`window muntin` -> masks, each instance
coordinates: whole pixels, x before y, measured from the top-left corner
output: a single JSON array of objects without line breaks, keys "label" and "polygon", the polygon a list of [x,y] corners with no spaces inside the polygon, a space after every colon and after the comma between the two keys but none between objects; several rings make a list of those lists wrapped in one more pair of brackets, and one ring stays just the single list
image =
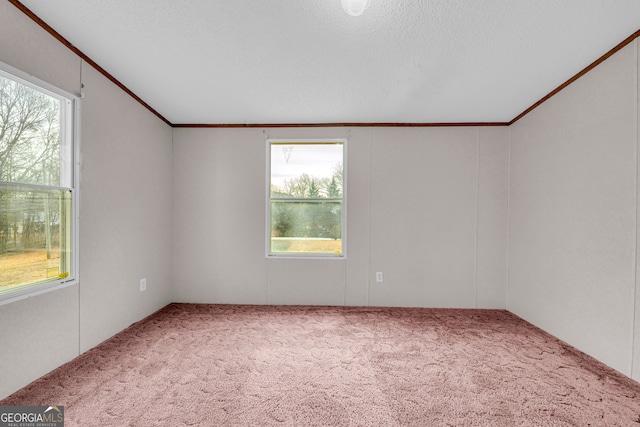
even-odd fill
[{"label": "window muntin", "polygon": [[267,214],[268,233],[267,240],[267,256],[345,257],[345,241],[344,154],[345,140],[301,140],[268,140],[268,182],[267,197],[268,201]]},{"label": "window muntin", "polygon": [[0,63],[0,302],[14,299],[38,293],[74,282],[77,268],[76,233],[76,199],[75,195],[74,130],[75,97],[39,82],[8,66]]}]

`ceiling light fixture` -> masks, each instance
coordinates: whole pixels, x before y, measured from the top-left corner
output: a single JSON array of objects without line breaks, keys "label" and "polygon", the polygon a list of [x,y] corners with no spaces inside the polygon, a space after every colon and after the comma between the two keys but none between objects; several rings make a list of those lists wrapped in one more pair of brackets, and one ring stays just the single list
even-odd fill
[{"label": "ceiling light fixture", "polygon": [[371,0],[341,0],[342,6],[346,13],[352,16],[360,16],[366,10],[369,5]]}]

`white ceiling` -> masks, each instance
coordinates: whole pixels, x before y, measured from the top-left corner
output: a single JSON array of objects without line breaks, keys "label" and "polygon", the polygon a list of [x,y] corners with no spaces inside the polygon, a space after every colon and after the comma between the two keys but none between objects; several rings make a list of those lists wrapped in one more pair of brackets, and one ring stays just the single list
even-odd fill
[{"label": "white ceiling", "polygon": [[337,0],[21,0],[23,4],[172,123],[242,124],[361,123],[508,122],[640,28],[640,0],[374,0],[361,17],[346,16]]}]

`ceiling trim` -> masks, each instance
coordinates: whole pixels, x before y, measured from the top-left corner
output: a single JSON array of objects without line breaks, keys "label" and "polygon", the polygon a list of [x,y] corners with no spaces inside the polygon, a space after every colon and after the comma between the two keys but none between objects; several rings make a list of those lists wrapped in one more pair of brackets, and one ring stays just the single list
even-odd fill
[{"label": "ceiling trim", "polygon": [[383,123],[379,122],[371,123],[304,123],[274,124],[173,124],[172,127],[177,128],[268,128],[285,127],[289,128],[304,127],[455,127],[500,126],[509,126],[508,122],[462,122],[440,123],[397,123],[393,122]]},{"label": "ceiling trim", "polygon": [[602,56],[555,89],[528,108],[509,122],[508,125],[512,125],[549,99],[555,95],[587,73],[636,39],[636,38],[640,37],[640,29],[634,33],[613,48]]},{"label": "ceiling trim", "polygon": [[172,126],[171,122],[154,109],[103,68],[81,51],[45,22],[36,15],[19,1],[17,0],[7,0],[12,4],[30,18],[37,24],[83,60],[89,64],[108,79],[148,110],[159,118],[168,125]]},{"label": "ceiling trim", "polygon": [[473,122],[437,123],[331,123],[247,124],[191,124],[187,123],[173,124],[89,57],[77,48],[25,6],[18,0],[7,0],[65,46],[93,67],[144,107],[171,127],[176,128],[272,128],[281,127],[285,128],[306,127],[455,127],[478,126],[509,126],[515,123],[552,97],[574,82],[640,36],[640,29],[628,37],[609,51],[572,77],[508,122]]}]

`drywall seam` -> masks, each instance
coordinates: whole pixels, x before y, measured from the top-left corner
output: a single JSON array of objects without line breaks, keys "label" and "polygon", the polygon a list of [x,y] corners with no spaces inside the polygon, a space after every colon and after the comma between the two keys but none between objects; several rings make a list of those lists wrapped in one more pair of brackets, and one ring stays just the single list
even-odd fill
[{"label": "drywall seam", "polygon": [[373,151],[374,133],[371,128],[367,140],[369,147],[368,153],[369,157],[368,174],[368,189],[367,187],[368,195],[367,199],[368,211],[368,224],[367,228],[368,238],[367,275],[366,305],[370,306],[371,273],[371,262],[372,220],[371,216],[372,208],[372,187],[373,165]]},{"label": "drywall seam", "polygon": [[638,326],[637,322],[638,318],[638,289],[639,285],[638,280],[638,257],[639,253],[638,240],[638,213],[640,193],[639,183],[640,175],[639,171],[640,167],[640,118],[639,114],[640,94],[640,76],[639,72],[640,64],[640,44],[635,39],[636,47],[636,93],[635,112],[634,116],[636,123],[636,179],[635,183],[636,187],[635,220],[635,232],[634,283],[633,304],[632,325],[630,369],[629,376],[635,377],[634,372],[635,367],[636,347],[637,343],[635,338],[637,333],[636,329]]},{"label": "drywall seam", "polygon": [[509,311],[509,272],[510,250],[510,216],[511,194],[511,167],[512,159],[511,155],[512,135],[512,127],[508,126],[507,155],[507,204],[506,239],[507,239],[506,243],[505,282],[505,309]]},{"label": "drywall seam", "polygon": [[476,128],[476,174],[475,209],[475,224],[474,228],[475,233],[474,240],[474,277],[473,282],[474,308],[478,308],[478,267],[478,234],[479,222],[478,218],[479,214],[479,210],[480,166],[480,128]]}]

